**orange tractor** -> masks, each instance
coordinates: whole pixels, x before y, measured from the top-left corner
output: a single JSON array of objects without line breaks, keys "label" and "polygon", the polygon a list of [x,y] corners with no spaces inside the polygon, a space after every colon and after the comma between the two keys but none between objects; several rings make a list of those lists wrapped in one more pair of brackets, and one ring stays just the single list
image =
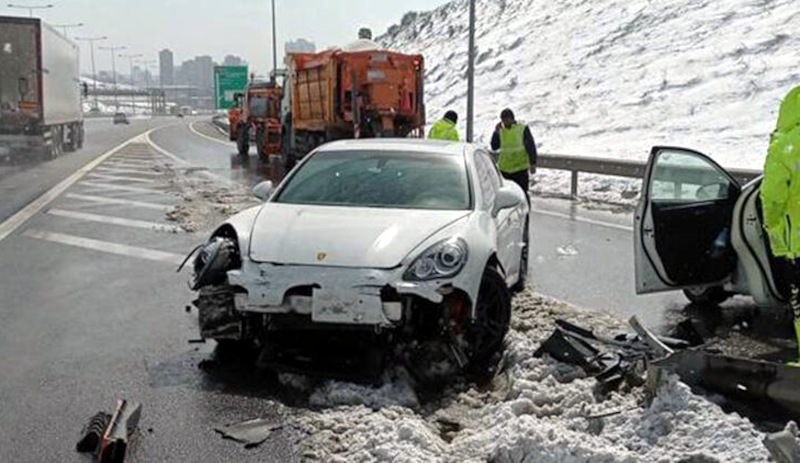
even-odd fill
[{"label": "orange tractor", "polygon": [[272,154],[280,154],[282,150],[281,102],[283,95],[283,91],[281,87],[272,82],[253,82],[248,85],[245,93],[236,93],[234,107],[229,110],[229,139],[237,143],[238,153],[242,156],[248,156],[251,141],[255,143],[258,156],[264,160]]},{"label": "orange tractor", "polygon": [[285,83],[291,101],[291,113],[285,118],[287,139],[285,150],[287,167],[291,167],[296,158],[300,158],[321,144],[338,139],[422,136],[425,122],[425,112],[423,96],[424,61],[422,56],[389,52],[367,38],[363,38],[343,49],[335,49],[317,53],[303,53],[289,54],[287,60],[289,75]]}]

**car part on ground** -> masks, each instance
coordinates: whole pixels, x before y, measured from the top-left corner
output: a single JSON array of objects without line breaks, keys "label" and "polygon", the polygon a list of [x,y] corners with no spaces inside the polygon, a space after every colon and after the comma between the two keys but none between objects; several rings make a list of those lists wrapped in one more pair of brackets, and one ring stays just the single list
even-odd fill
[{"label": "car part on ground", "polygon": [[93,416],[82,432],[82,436],[76,447],[77,452],[91,454],[97,463],[120,463],[124,461],[128,445],[132,436],[137,430],[141,415],[142,404],[119,399],[113,413],[109,414],[101,411]]},{"label": "car part on ground", "polygon": [[596,378],[603,392],[618,388],[625,382],[630,385],[642,385],[646,376],[647,388],[653,395],[668,373],[677,374],[683,382],[696,389],[718,393],[735,400],[765,405],[788,416],[800,419],[800,390],[796,389],[800,381],[800,368],[784,364],[722,355],[705,345],[690,347],[687,342],[670,338],[656,337],[640,324],[635,317],[629,322],[638,335],[621,334],[613,338],[597,336],[589,330],[558,319],[555,331],[540,347],[536,355],[540,356],[546,353],[556,360],[579,366],[588,374]]},{"label": "car part on ground", "polygon": [[246,449],[254,448],[266,441],[273,432],[283,427],[282,423],[277,423],[273,420],[258,418],[231,425],[215,428],[215,431],[222,435],[223,438],[230,439],[243,444]]}]

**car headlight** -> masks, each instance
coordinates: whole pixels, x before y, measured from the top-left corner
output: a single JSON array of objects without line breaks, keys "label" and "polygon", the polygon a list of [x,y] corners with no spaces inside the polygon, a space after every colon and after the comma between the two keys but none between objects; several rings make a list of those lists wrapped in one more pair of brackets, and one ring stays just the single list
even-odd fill
[{"label": "car headlight", "polygon": [[466,242],[460,238],[452,238],[438,243],[432,246],[425,251],[413,261],[404,274],[404,279],[412,281],[423,281],[441,278],[446,278],[455,276],[463,269],[468,257],[468,248]]}]

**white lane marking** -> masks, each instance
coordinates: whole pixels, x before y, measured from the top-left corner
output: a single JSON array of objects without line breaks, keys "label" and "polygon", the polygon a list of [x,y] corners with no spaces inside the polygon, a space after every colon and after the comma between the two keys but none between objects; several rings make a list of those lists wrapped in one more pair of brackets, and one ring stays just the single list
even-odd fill
[{"label": "white lane marking", "polygon": [[155,222],[144,221],[104,215],[53,208],[46,212],[47,214],[62,217],[94,222],[137,228],[174,233],[179,233],[184,231],[176,226],[163,224]]},{"label": "white lane marking", "polygon": [[0,224],[0,241],[6,238],[20,226],[48,205],[71,186],[80,180],[83,176],[96,167],[141,136],[137,135],[106,152],[89,162],[33,201],[9,218]]},{"label": "white lane marking", "polygon": [[116,175],[100,173],[91,173],[86,175],[88,177],[102,179],[117,181],[121,181],[137,183],[154,184],[156,180],[152,179],[145,179],[138,177],[133,177],[122,175]]},{"label": "white lane marking", "polygon": [[78,185],[101,189],[112,190],[126,191],[133,192],[145,193],[160,194],[166,194],[166,192],[149,188],[138,187],[123,185],[118,185],[106,183],[89,181],[81,181]]},{"label": "white lane marking", "polygon": [[147,162],[158,159],[157,155],[154,154],[150,155],[140,155],[142,156],[127,154],[119,154],[113,158],[119,160],[125,160],[137,162]]},{"label": "white lane marking", "polygon": [[109,242],[85,238],[77,236],[59,233],[36,230],[28,230],[23,233],[23,236],[84,248],[119,255],[139,258],[149,260],[165,262],[173,264],[179,264],[184,260],[184,256],[173,253],[132,246]]},{"label": "white lane marking", "polygon": [[93,170],[96,172],[102,172],[112,174],[129,174],[152,177],[161,175],[161,173],[153,171],[152,169],[144,170],[130,169],[124,168],[120,168],[106,167],[100,166]]},{"label": "white lane marking", "polygon": [[142,161],[122,160],[112,159],[108,161],[103,165],[122,165],[134,167],[138,167],[143,168],[152,166],[155,163],[148,161]]},{"label": "white lane marking", "polygon": [[533,209],[533,214],[538,214],[545,215],[588,224],[609,228],[630,232],[633,232],[633,227],[629,226],[585,218],[556,212],[540,210],[541,209]]},{"label": "white lane marking", "polygon": [[100,196],[93,196],[71,193],[67,193],[65,197],[73,199],[104,204],[125,205],[155,210],[166,211],[174,207],[170,205],[123,199],[121,198],[112,198]]},{"label": "white lane marking", "polygon": [[204,134],[197,130],[194,126],[197,122],[191,122],[188,126],[191,132],[201,137],[206,139],[226,146],[230,148],[234,146],[233,142],[221,140]]}]

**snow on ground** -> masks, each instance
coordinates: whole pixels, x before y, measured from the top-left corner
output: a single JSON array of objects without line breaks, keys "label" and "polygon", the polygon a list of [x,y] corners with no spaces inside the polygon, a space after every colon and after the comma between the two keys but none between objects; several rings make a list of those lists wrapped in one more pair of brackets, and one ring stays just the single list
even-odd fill
[{"label": "snow on ground", "polygon": [[170,209],[166,214],[167,219],[176,223],[187,232],[210,232],[230,217],[241,211],[259,204],[259,202],[246,187],[231,183],[222,183],[216,180],[200,175],[203,169],[191,168],[180,169],[168,164],[157,168],[162,174],[160,181],[164,182],[169,190],[182,198],[182,202]]},{"label": "snow on ground", "polygon": [[[780,100],[792,86],[800,84],[800,69],[796,65],[800,39],[795,27],[800,21],[800,4],[795,0],[732,0],[721,2],[685,0],[568,0],[553,2],[534,0],[477,0],[476,113],[476,141],[487,144],[501,109],[511,106],[519,120],[529,123],[541,152],[645,160],[652,145],[665,144],[690,147],[710,155],[723,165],[761,169]],[[402,23],[377,39],[390,50],[424,54],[426,61],[426,100],[429,122],[441,117],[446,109],[455,109],[462,115],[458,130],[465,132],[468,0],[455,0],[433,11],[406,15]],[[629,202],[622,193],[637,188],[632,181],[591,176],[580,192],[594,199]],[[543,170],[536,176],[544,190],[568,193],[563,174]]]},{"label": "snow on ground", "polygon": [[489,388],[479,389],[475,386],[456,385],[433,403],[398,405],[397,398],[405,396],[407,389],[402,380],[377,388],[330,381],[312,392],[313,405],[327,407],[319,411],[303,411],[297,414],[295,426],[307,436],[301,442],[304,460],[332,462],[583,462],[751,462],[768,461],[768,454],[761,442],[763,435],[747,420],[735,414],[726,414],[716,405],[690,391],[688,387],[672,378],[662,386],[653,402],[646,405],[643,391],[639,389],[612,394],[604,399],[595,393],[596,380],[585,376],[582,370],[546,358],[535,358],[532,353],[552,331],[557,317],[592,327],[602,333],[623,328],[619,321],[607,315],[577,311],[562,303],[533,294],[523,294],[515,299],[512,327],[508,337],[506,366]]}]

